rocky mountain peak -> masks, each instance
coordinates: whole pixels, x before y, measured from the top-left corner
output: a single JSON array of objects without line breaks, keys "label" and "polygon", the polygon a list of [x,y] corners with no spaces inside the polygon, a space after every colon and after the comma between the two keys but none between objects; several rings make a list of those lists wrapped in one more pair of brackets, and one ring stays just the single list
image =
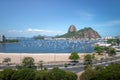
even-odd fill
[{"label": "rocky mountain peak", "polygon": [[76,32],[76,27],[74,25],[70,25],[69,30],[68,28],[68,32]]},{"label": "rocky mountain peak", "polygon": [[94,30],[90,27],[86,27],[77,31],[76,32],[76,27],[74,25],[70,25],[70,26],[67,33],[64,34],[60,36],[57,37],[60,38],[66,38],[79,39],[88,39],[86,40],[91,39],[96,39],[101,38],[101,37],[98,32]]}]

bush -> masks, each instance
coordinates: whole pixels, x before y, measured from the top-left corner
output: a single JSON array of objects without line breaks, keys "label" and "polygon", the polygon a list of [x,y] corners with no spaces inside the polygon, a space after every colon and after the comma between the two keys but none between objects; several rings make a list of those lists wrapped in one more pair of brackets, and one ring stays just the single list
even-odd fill
[{"label": "bush", "polygon": [[34,80],[47,80],[47,77],[48,71],[44,70],[39,70],[41,71],[36,71],[35,77]]},{"label": "bush", "polygon": [[9,69],[5,69],[2,71],[0,71],[0,80],[76,80],[77,79],[77,75],[76,74],[71,72],[67,72],[63,70],[56,67],[57,68],[53,68],[53,69],[48,71],[46,70],[41,70],[37,71],[33,69],[29,68],[25,68],[17,70]]},{"label": "bush", "polygon": [[66,76],[65,78],[66,72],[65,71],[60,69],[56,67],[54,68],[48,72],[48,77],[49,79],[47,80],[66,80]]},{"label": "bush", "polygon": [[102,66],[98,66],[94,68],[96,69],[90,69],[90,68],[85,70],[81,75],[80,78],[80,80],[120,80],[120,64],[109,64],[108,66],[104,68]]},{"label": "bush", "polygon": [[68,64],[66,63],[65,62],[64,67],[68,67]]},{"label": "bush", "polygon": [[33,69],[25,68],[27,69],[23,69],[19,70],[13,74],[12,79],[13,80],[34,80],[35,72]]},{"label": "bush", "polygon": [[75,73],[67,71],[66,74],[66,80],[77,80],[77,75]]},{"label": "bush", "polygon": [[19,69],[23,69],[23,66],[19,65],[16,65],[16,69],[21,70]]},{"label": "bush", "polygon": [[9,68],[5,69],[4,70],[0,72],[0,80],[13,80],[11,78],[16,71]]}]

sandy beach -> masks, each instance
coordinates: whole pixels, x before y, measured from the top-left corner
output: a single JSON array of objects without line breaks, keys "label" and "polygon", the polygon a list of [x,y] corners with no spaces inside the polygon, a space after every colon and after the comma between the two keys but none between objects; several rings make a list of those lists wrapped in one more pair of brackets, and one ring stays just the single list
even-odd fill
[{"label": "sandy beach", "polygon": [[[0,53],[0,62],[1,64],[4,59],[5,58],[7,57],[11,58],[11,63],[13,63],[17,64],[21,63],[24,57],[30,57],[34,58],[35,62],[36,63],[42,60],[44,62],[55,62],[58,61],[56,62],[63,61],[61,62],[66,61],[70,61],[69,57],[70,55],[70,53],[58,53],[60,54],[56,53],[43,53],[45,54],[41,53],[37,53],[31,54],[33,53],[29,54],[31,53]],[[79,56],[82,57],[85,55],[80,53]]]}]

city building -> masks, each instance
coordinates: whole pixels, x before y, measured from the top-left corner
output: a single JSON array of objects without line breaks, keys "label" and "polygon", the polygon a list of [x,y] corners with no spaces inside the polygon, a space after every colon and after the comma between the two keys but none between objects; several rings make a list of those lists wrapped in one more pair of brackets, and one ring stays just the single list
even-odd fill
[{"label": "city building", "polygon": [[5,36],[4,35],[0,35],[0,42],[4,42],[5,40]]}]

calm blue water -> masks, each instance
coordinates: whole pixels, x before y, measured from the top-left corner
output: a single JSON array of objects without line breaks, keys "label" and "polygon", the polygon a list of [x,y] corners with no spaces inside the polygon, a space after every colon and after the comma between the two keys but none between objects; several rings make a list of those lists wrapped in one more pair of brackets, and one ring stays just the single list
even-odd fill
[{"label": "calm blue water", "polygon": [[94,43],[97,41],[88,41],[90,42],[86,41],[78,41],[62,40],[38,40],[29,39],[25,40],[20,40],[20,42],[19,43],[5,44],[0,44],[0,52],[9,53],[70,53],[74,51],[78,52],[83,53],[93,52],[94,50]]}]

